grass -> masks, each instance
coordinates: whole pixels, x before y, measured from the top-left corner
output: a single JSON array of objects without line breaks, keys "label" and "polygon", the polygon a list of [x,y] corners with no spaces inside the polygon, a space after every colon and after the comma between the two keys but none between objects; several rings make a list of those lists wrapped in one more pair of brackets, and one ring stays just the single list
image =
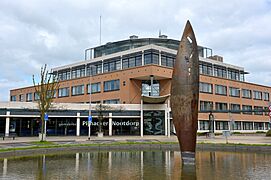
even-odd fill
[{"label": "grass", "polygon": [[31,144],[36,145],[54,145],[55,143],[48,141],[34,141],[36,142],[31,142]]}]

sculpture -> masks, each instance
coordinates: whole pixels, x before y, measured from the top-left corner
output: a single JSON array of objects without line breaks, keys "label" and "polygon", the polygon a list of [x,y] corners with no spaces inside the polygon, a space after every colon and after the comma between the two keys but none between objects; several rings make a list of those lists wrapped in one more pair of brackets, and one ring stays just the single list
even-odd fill
[{"label": "sculpture", "polygon": [[173,120],[180,146],[183,164],[194,164],[195,162],[196,134],[197,132],[198,110],[199,88],[199,64],[198,49],[194,33],[191,25],[189,21],[187,21],[180,43],[173,71],[172,79],[171,94],[171,108]]}]

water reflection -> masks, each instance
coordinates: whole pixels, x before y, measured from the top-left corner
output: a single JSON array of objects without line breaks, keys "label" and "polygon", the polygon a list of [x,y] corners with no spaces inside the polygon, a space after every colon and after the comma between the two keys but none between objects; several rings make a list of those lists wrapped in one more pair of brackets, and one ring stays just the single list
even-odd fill
[{"label": "water reflection", "polygon": [[0,179],[95,179],[170,179],[271,179],[271,175],[269,169],[271,165],[271,155],[262,153],[245,153],[223,152],[197,152],[197,157],[196,166],[182,166],[180,152],[174,151],[101,151],[99,152],[80,152],[73,154],[66,154],[44,155],[32,157],[18,158],[5,158],[0,160],[0,167],[2,167],[2,172]]}]

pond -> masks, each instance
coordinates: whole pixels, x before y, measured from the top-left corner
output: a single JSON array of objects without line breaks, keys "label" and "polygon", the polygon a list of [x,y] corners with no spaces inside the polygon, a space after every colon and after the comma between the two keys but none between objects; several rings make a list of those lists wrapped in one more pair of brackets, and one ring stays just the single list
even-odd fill
[{"label": "pond", "polygon": [[229,179],[233,180],[240,179],[271,179],[270,166],[271,168],[271,154],[265,153],[250,153],[244,152],[240,153],[232,152],[217,152],[198,151],[196,155],[196,166],[186,166],[182,167],[180,151],[92,151],[90,152],[82,152],[66,154],[43,155],[30,157],[4,158],[0,159],[0,164],[1,170],[0,175],[0,179],[127,179],[131,180],[136,179],[207,179]]}]

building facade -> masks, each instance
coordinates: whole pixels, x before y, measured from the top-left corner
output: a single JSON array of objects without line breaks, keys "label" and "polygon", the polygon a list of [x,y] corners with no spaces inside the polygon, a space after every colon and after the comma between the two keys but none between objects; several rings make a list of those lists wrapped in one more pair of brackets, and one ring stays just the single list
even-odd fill
[{"label": "building facade", "polygon": [[[180,42],[163,36],[156,38],[146,38],[140,39],[134,35],[127,40],[109,43],[85,50],[85,60],[76,63],[54,68],[53,73],[59,78],[60,88],[55,91],[54,103],[65,105],[65,111],[60,106],[49,114],[50,119],[48,133],[54,135],[87,135],[84,126],[87,122],[87,118],[90,108],[95,120],[91,124],[93,134],[97,131],[95,123],[97,114],[96,104],[107,104],[114,107],[105,111],[104,132],[108,135],[165,135],[170,136],[170,132],[174,131],[169,106],[170,96],[171,78],[178,47]],[[268,110],[270,99],[271,87],[245,82],[245,69],[241,67],[225,63],[221,56],[213,55],[211,49],[199,46],[200,74],[200,91],[198,132],[208,131],[213,127],[216,133],[225,130],[231,130],[241,132],[249,132],[264,131],[270,128]],[[2,110],[0,133],[8,133],[11,129],[19,135],[35,135],[39,126],[39,115],[37,110],[33,105],[38,98],[33,86],[10,90],[10,109]],[[24,106],[33,106],[33,108],[27,109],[28,114],[24,114]],[[26,126],[31,130],[26,133],[22,133]],[[15,104],[18,100],[22,105]],[[9,128],[14,125],[16,130]]]}]

